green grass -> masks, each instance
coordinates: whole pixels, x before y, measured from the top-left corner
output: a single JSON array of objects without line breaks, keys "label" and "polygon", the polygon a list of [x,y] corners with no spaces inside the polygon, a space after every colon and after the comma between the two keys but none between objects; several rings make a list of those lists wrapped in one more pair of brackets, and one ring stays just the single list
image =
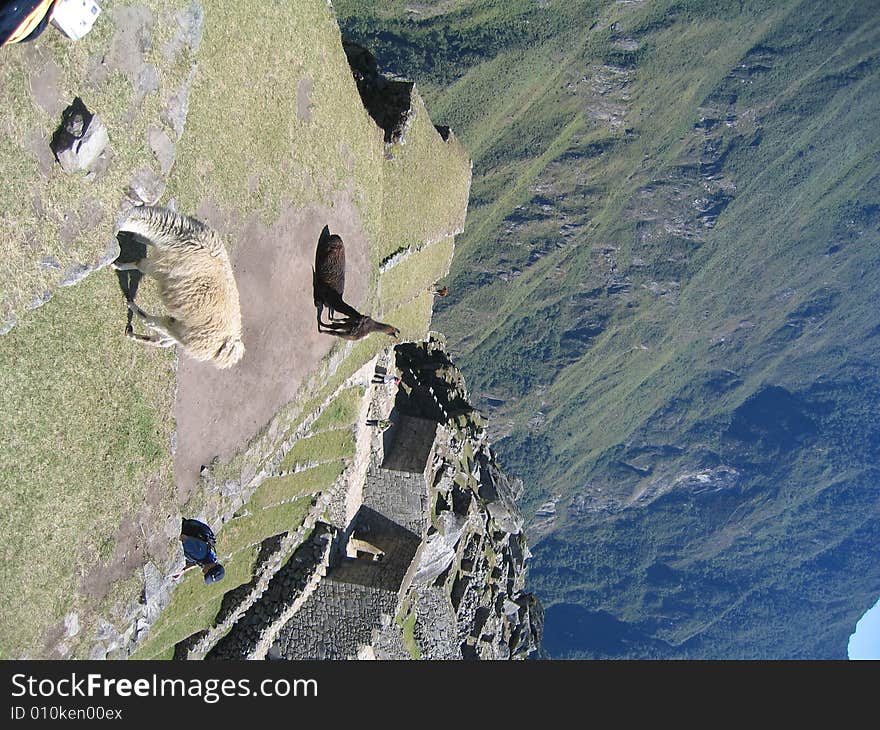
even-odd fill
[{"label": "green grass", "polygon": [[[193,208],[206,198],[243,215],[255,212],[267,223],[275,220],[285,201],[295,200],[300,206],[310,202],[331,204],[335,194],[353,182],[354,196],[370,240],[376,240],[380,231],[382,150],[374,125],[361,106],[352,104],[358,94],[339,41],[332,13],[324,3],[311,2],[265,7],[261,13],[251,13],[232,2],[221,2],[206,13],[206,27],[200,51],[199,73],[192,92],[196,100],[187,121],[188,145],[180,153],[168,192],[179,195],[184,208]],[[303,77],[313,81],[309,97],[310,121],[300,120],[297,114],[298,84],[289,80]],[[253,71],[259,67],[262,83],[254,83]],[[259,181],[255,193],[249,189],[249,179]],[[340,142],[344,140],[349,156],[340,153]],[[231,134],[216,134],[219,127],[235,131]],[[248,44],[239,43],[242,37],[256,39]]]},{"label": "green grass", "polygon": [[421,652],[415,640],[414,632],[415,632],[416,615],[414,611],[411,611],[402,622],[401,626],[403,633],[404,646],[412,659],[417,660],[421,659]]},{"label": "green grass", "polygon": [[246,512],[239,517],[235,517],[225,524],[217,536],[217,546],[218,556],[222,561],[222,555],[229,554],[260,543],[265,539],[284,532],[293,532],[302,524],[310,509],[312,500],[308,495],[294,500],[260,508],[256,505],[247,508]]},{"label": "green grass", "polygon": [[304,464],[314,462],[321,463],[345,457],[353,457],[355,444],[353,431],[349,429],[334,429],[301,439],[295,443],[283,460],[279,468],[282,472],[291,470],[296,464]]},{"label": "green grass", "polygon": [[469,160],[464,149],[452,140],[445,142],[435,130],[423,101],[416,95],[413,107],[414,117],[404,142],[391,147],[392,159],[385,163],[385,192],[383,200],[383,217],[382,240],[374,252],[380,260],[403,247],[434,240],[456,233],[463,228],[471,177],[461,175],[462,168],[469,166]]},{"label": "green grass", "polygon": [[452,237],[448,237],[419,251],[384,273],[380,278],[380,299],[383,311],[390,311],[422,293],[430,290],[435,282],[442,278],[448,273],[454,249],[454,241]]},{"label": "green grass", "polygon": [[322,464],[300,472],[281,477],[273,477],[265,480],[257,489],[248,503],[249,508],[260,509],[273,505],[279,504],[301,496],[318,493],[328,489],[343,472],[346,467],[346,460],[339,460]]},{"label": "green grass", "polygon": [[354,425],[365,394],[365,388],[360,385],[341,391],[328,405],[314,422],[309,430],[314,434],[329,429],[337,429],[341,427]]},{"label": "green grass", "polygon": [[[0,408],[3,412],[0,457],[0,534],[2,538],[2,580],[15,591],[4,591],[0,613],[0,655],[10,658],[39,646],[41,631],[62,619],[67,611],[87,608],[91,597],[81,594],[80,577],[97,568],[94,556],[112,554],[112,539],[122,522],[161,518],[175,503],[168,446],[173,425],[170,412],[173,395],[170,357],[166,351],[146,350],[122,337],[126,317],[115,277],[105,271],[72,288],[62,290],[53,301],[31,314],[0,341]],[[155,513],[138,508],[154,502]]]}]

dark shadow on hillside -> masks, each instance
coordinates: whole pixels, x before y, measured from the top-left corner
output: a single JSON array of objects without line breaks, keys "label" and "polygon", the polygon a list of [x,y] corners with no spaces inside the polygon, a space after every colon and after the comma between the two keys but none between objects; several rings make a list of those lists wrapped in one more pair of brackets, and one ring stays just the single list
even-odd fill
[{"label": "dark shadow on hillside", "polygon": [[817,428],[813,420],[807,415],[808,406],[799,398],[784,388],[777,386],[768,386],[753,395],[735,410],[728,430],[727,435],[739,441],[768,449],[787,451],[793,449],[807,437],[816,433]]},{"label": "dark shadow on hillside", "polygon": [[406,388],[399,389],[395,401],[395,410],[401,414],[423,419],[429,419],[439,423],[446,423],[451,418],[472,413],[474,409],[470,402],[463,380],[458,376],[453,376],[454,368],[447,354],[439,350],[429,353],[417,343],[403,343],[395,347],[396,364]]},{"label": "dark shadow on hillside", "polygon": [[319,291],[317,273],[319,269],[319,253],[328,240],[331,234],[328,225],[325,225],[321,231],[316,246],[315,262],[313,269],[313,298],[317,311],[318,332],[320,330],[322,312],[324,308],[323,299]]},{"label": "dark shadow on hillside", "polygon": [[188,660],[189,652],[203,639],[208,635],[209,629],[204,629],[189,636],[175,644],[173,656],[173,660],[178,661],[183,661]]},{"label": "dark shadow on hillside", "polygon": [[582,657],[599,659],[639,654],[639,647],[647,638],[640,631],[630,624],[621,621],[605,611],[590,611],[578,604],[556,604],[546,610],[542,647],[555,659]]},{"label": "dark shadow on hillside", "polygon": [[379,127],[383,129],[385,142],[390,143],[398,141],[404,136],[410,113],[413,82],[388,79],[379,73],[375,57],[365,48],[347,39],[343,39],[343,48],[352,71],[364,107]]},{"label": "dark shadow on hillside", "polygon": [[324,244],[331,235],[330,230],[328,225],[325,225],[320,233],[319,238],[317,244],[319,247],[323,242]]},{"label": "dark shadow on hillside", "polygon": [[253,573],[251,580],[232,589],[224,594],[220,607],[212,625],[216,626],[227,620],[253,590],[262,574],[262,568],[272,556],[276,554],[280,547],[282,541],[287,535],[287,531],[264,539],[260,545],[260,550],[254,564]]},{"label": "dark shadow on hillside", "polygon": [[381,468],[390,470],[418,474],[424,472],[436,437],[437,423],[434,419],[415,417],[395,412],[395,417],[391,418],[394,425],[383,433],[383,448],[384,458]]}]

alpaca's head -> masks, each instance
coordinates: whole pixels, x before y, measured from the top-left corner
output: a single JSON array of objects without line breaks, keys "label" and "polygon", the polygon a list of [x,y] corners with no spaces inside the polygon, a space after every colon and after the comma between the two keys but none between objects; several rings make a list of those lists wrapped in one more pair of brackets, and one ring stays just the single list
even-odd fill
[{"label": "alpaca's head", "polygon": [[224,369],[231,367],[237,363],[243,356],[245,352],[245,347],[240,334],[236,334],[226,339],[216,352],[213,359],[217,367]]},{"label": "alpaca's head", "polygon": [[391,325],[377,321],[367,316],[362,315],[355,327],[355,332],[358,339],[372,332],[382,332],[388,335],[395,340],[399,340],[400,334],[399,329]]}]

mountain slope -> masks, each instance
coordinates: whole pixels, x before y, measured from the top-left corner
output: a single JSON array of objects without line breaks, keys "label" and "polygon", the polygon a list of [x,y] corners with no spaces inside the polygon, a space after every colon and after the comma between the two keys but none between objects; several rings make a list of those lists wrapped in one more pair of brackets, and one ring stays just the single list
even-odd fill
[{"label": "mountain slope", "polygon": [[[497,427],[494,436],[505,469],[524,478],[531,536],[540,535],[530,577],[547,610],[545,642],[553,656],[774,657],[844,657],[849,632],[880,591],[877,555],[878,341],[878,178],[880,147],[872,130],[879,106],[877,3],[745,3],[720,10],[715,2],[648,3],[458,3],[437,6],[445,13],[406,17],[401,3],[379,18],[353,2],[335,3],[343,29],[371,47],[392,71],[398,57],[421,62],[419,83],[440,122],[450,123],[475,159],[469,218],[448,281],[452,295],[442,303],[436,322]],[[452,31],[463,39],[456,49],[431,41]],[[486,39],[466,45],[479,24]]]}]

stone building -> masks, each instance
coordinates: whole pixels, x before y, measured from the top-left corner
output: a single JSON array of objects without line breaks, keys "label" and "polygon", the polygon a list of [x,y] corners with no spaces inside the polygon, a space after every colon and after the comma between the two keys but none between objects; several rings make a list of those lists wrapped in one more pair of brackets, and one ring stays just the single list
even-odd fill
[{"label": "stone building", "polygon": [[[206,658],[335,659],[494,659],[525,658],[539,647],[543,618],[540,603],[524,589],[528,550],[516,501],[521,484],[508,478],[499,468],[487,440],[482,418],[471,406],[461,374],[448,357],[443,341],[435,337],[426,342],[400,344],[392,351],[393,367],[402,377],[393,401],[382,403],[382,390],[373,389],[375,421],[389,419],[392,427],[371,433],[369,460],[357,510],[347,524],[322,524],[318,537],[291,557],[292,570],[300,570],[299,582],[271,584],[263,600],[251,607]],[[312,563],[313,583],[307,595],[303,554]],[[286,565],[275,578],[282,582],[291,571]]]}]

